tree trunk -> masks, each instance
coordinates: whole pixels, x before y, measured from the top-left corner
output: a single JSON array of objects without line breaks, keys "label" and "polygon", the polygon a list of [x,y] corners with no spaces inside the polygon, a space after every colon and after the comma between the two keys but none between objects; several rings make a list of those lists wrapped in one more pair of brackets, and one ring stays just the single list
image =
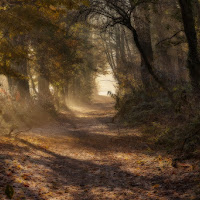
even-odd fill
[{"label": "tree trunk", "polygon": [[193,89],[196,94],[196,92],[199,93],[200,91],[199,81],[200,73],[200,61],[198,55],[198,50],[197,46],[198,46],[197,40],[197,36],[195,28],[195,22],[193,14],[192,5],[192,4],[191,0],[179,0],[179,2],[181,9],[183,23],[186,36],[188,44],[189,49],[188,56],[188,66],[191,82]]},{"label": "tree trunk", "polygon": [[174,105],[175,105],[175,103],[174,99],[173,94],[165,84],[155,73],[153,69],[153,67],[151,63],[149,61],[145,51],[143,49],[140,43],[139,38],[137,32],[134,27],[133,27],[130,22],[130,24],[127,24],[127,26],[132,32],[135,43],[136,46],[140,54],[142,59],[144,60],[145,66],[149,73],[153,78],[160,86],[163,90],[167,92],[169,98]]},{"label": "tree trunk", "polygon": [[194,7],[195,15],[197,18],[197,24],[199,30],[200,28],[200,7],[199,0],[194,0]]},{"label": "tree trunk", "polygon": [[[143,9],[145,8],[141,7],[135,11],[138,17],[139,18],[135,19],[135,24],[138,35],[138,37],[141,47],[143,50],[150,64],[154,63],[153,62],[153,53],[151,40],[150,21],[146,20],[149,19],[149,12]],[[142,56],[141,58],[141,78],[145,89],[148,91],[150,90],[151,83],[151,79],[145,62]]]},{"label": "tree trunk", "polygon": [[27,62],[25,59],[24,62],[19,63],[21,64],[17,64],[13,63],[12,66],[12,70],[17,71],[15,72],[24,77],[8,77],[8,81],[10,93],[15,99],[17,95],[18,96],[18,100],[26,100],[30,99],[30,92],[28,76],[27,71]]},{"label": "tree trunk", "polygon": [[44,98],[50,98],[51,94],[50,96],[49,82],[43,75],[39,75],[38,80],[38,89],[39,99],[44,100]]},{"label": "tree trunk", "polygon": [[[13,62],[11,65],[12,70],[17,74],[18,74],[22,77],[9,77],[8,79],[11,95],[16,95],[17,93],[20,95],[17,95],[20,100],[26,100],[30,99],[30,92],[28,76],[28,63],[27,58],[23,57],[25,58],[21,58],[21,60],[16,62]],[[21,36],[14,38],[12,42],[14,46],[18,46],[19,45],[24,47],[25,48],[24,46],[28,44],[26,44],[25,36]]]},{"label": "tree trunk", "polygon": [[45,55],[43,50],[39,51],[38,52],[39,57],[38,60],[39,69],[38,86],[38,96],[39,100],[44,101],[51,101],[51,94],[49,86],[49,71],[47,65],[47,59]]},{"label": "tree trunk", "polygon": [[27,60],[24,60],[24,64],[23,62],[18,68],[20,72],[24,77],[23,79],[19,79],[17,80],[17,84],[18,90],[22,99],[30,99],[30,95],[29,84],[27,70]]}]

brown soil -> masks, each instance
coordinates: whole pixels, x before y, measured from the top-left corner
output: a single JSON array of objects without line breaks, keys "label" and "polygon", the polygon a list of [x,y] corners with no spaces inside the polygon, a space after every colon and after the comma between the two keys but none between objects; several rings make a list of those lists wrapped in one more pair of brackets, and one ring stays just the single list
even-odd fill
[{"label": "brown soil", "polygon": [[84,200],[96,200],[100,199],[105,200],[129,200],[133,199],[138,200],[142,199],[146,200],[179,200],[200,199],[200,183],[199,167],[191,164],[182,164],[177,168],[173,168],[171,164],[171,156],[165,156],[159,152],[154,152],[149,145],[145,141],[140,133],[138,129],[126,129],[121,127],[116,123],[112,123],[112,118],[115,112],[113,108],[113,103],[109,98],[102,98],[89,107],[71,107],[71,111],[62,114],[63,117],[57,122],[52,122],[42,127],[32,129],[31,131],[19,135],[15,138],[0,137],[0,200],[6,199],[5,192],[6,185],[11,185],[14,189],[15,193],[13,197],[14,200]]}]

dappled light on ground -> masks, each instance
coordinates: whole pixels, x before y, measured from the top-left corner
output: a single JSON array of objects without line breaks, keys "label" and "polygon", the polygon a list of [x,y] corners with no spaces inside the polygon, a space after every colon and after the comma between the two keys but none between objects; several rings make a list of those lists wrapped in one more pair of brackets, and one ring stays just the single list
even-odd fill
[{"label": "dappled light on ground", "polygon": [[179,168],[172,168],[172,157],[166,157],[160,152],[154,152],[150,144],[145,141],[139,130],[133,129],[126,129],[116,124],[112,123],[112,118],[115,112],[112,110],[113,103],[109,100],[108,104],[102,103],[102,99],[92,106],[79,108],[74,106],[70,112],[66,112],[66,122],[64,120],[33,129],[26,133],[21,134],[16,138],[1,137],[0,188],[0,199],[6,199],[4,192],[5,185],[12,185],[15,191],[14,200],[23,199],[52,200],[57,199],[61,200],[100,199],[138,199],[136,200],[145,199],[161,199],[165,200],[172,199],[195,199],[197,195],[195,191],[196,186],[200,179],[198,170],[189,164]]}]

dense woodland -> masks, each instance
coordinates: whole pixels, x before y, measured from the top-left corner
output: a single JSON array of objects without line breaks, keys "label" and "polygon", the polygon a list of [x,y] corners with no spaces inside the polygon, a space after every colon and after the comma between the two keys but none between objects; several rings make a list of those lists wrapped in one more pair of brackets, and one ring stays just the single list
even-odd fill
[{"label": "dense woodland", "polygon": [[[122,1],[64,1],[56,2],[48,0],[44,1],[32,1],[28,2],[11,0],[1,2],[1,14],[0,18],[1,24],[1,74],[7,78],[7,88],[2,84],[1,96],[3,104],[13,105],[13,110],[17,109],[23,121],[27,121],[28,128],[33,123],[26,118],[35,119],[31,116],[26,116],[27,110],[41,108],[48,112],[54,113],[66,107],[67,101],[90,102],[97,89],[95,85],[95,79],[99,74],[106,73],[106,68],[110,67],[117,82],[117,93],[111,95],[116,101],[117,114],[114,118],[129,124],[148,123],[148,128],[154,130],[158,125],[162,136],[171,136],[172,143],[176,140],[174,133],[178,131],[182,141],[195,139],[195,143],[199,143],[199,124],[198,120],[199,112],[199,69],[200,64],[199,57],[200,24],[199,1],[172,1],[168,0]],[[7,112],[9,108],[5,107],[2,110],[2,120],[9,123],[7,129],[13,130],[19,126],[19,117]],[[165,124],[167,119],[171,120],[176,123],[172,125]],[[178,126],[180,121],[183,127],[179,130],[173,130]],[[191,130],[184,134],[181,129]],[[192,146],[197,146],[192,141]]]},{"label": "dense woodland", "polygon": [[[6,133],[8,128],[10,132],[21,127],[31,127],[33,123],[38,121],[37,117],[38,113],[46,112],[55,115],[58,110],[66,108],[66,99],[75,102],[90,102],[94,90],[95,92],[95,78],[98,73],[104,73],[105,69],[104,64],[105,60],[101,49],[92,38],[93,32],[88,26],[86,22],[81,18],[78,9],[83,5],[88,6],[89,2],[85,1],[76,2],[70,1],[32,1],[28,2],[19,0],[14,1],[1,1],[0,20],[1,28],[1,47],[0,47],[2,83],[1,87],[2,117],[2,121],[8,124],[4,126]],[[101,64],[96,62],[97,57]],[[2,106],[8,103],[7,107]],[[29,110],[33,110],[30,114]]]},{"label": "dense woodland", "polygon": [[[20,134],[53,120],[57,121],[66,120],[75,127],[73,119],[75,117],[69,107],[70,105],[89,106],[93,104],[98,92],[97,77],[111,70],[116,82],[116,94],[108,91],[108,95],[113,99],[115,111],[108,123],[115,124],[120,136],[120,129],[137,130],[142,134],[143,142],[147,142],[148,151],[162,152],[173,157],[171,166],[177,168],[177,163],[189,159],[199,160],[200,151],[200,0],[28,0],[0,0],[0,7],[0,118],[1,124],[0,135],[16,139]],[[13,198],[13,188],[10,181],[6,188],[7,197]],[[180,197],[180,199],[199,199],[199,190],[191,197]],[[127,147],[132,145],[128,139],[121,138]],[[162,183],[154,184],[154,189],[161,187]],[[63,119],[63,113],[68,113],[69,117]],[[131,196],[127,199],[141,199]],[[156,197],[143,199],[162,199]],[[83,199],[79,196],[71,199]],[[52,156],[58,155],[47,152]],[[107,199],[105,196],[98,199]],[[170,195],[171,199],[177,199]],[[37,197],[34,199],[46,199]],[[101,145],[106,141],[102,140]]]},{"label": "dense woodland", "polygon": [[117,82],[117,94],[110,94],[116,101],[116,108],[118,112],[114,118],[121,123],[134,126],[143,126],[144,132],[150,135],[150,139],[154,141],[157,145],[176,146],[175,150],[182,154],[184,151],[188,153],[196,151],[200,145],[199,130],[199,72],[200,62],[199,58],[200,24],[200,7],[198,0],[181,0],[177,1],[163,0],[143,0],[118,1],[106,0],[104,1],[91,1],[89,6],[82,11],[87,16],[87,20],[95,27],[100,30],[99,35],[103,42],[107,60]]}]

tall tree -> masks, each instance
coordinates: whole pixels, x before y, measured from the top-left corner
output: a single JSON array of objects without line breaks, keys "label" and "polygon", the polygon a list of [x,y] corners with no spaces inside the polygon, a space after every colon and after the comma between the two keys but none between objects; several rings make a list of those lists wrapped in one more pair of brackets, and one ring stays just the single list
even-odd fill
[{"label": "tall tree", "polygon": [[189,49],[188,56],[188,60],[187,58],[188,63],[188,67],[190,74],[191,81],[194,91],[199,93],[200,91],[200,87],[199,83],[200,79],[200,62],[198,52],[198,48],[197,36],[195,27],[195,23],[193,11],[192,6],[192,1],[190,0],[179,0],[179,2],[181,10],[183,23],[186,36],[188,44]]},{"label": "tall tree", "polygon": [[173,94],[165,83],[166,82],[162,81],[156,73],[152,64],[148,57],[147,53],[144,49],[142,45],[137,31],[136,28],[132,22],[132,18],[138,18],[138,16],[133,16],[133,11],[141,5],[147,4],[151,2],[155,2],[155,0],[143,1],[136,1],[138,2],[131,1],[124,3],[124,1],[120,0],[103,0],[99,1],[95,0],[91,1],[90,8],[85,10],[84,10],[88,15],[93,17],[94,16],[90,14],[95,14],[100,17],[101,20],[100,24],[104,23],[104,27],[113,26],[117,25],[115,24],[120,24],[124,26],[130,30],[133,36],[134,42],[148,72],[152,77],[168,95],[172,102],[175,103],[174,101]]}]

